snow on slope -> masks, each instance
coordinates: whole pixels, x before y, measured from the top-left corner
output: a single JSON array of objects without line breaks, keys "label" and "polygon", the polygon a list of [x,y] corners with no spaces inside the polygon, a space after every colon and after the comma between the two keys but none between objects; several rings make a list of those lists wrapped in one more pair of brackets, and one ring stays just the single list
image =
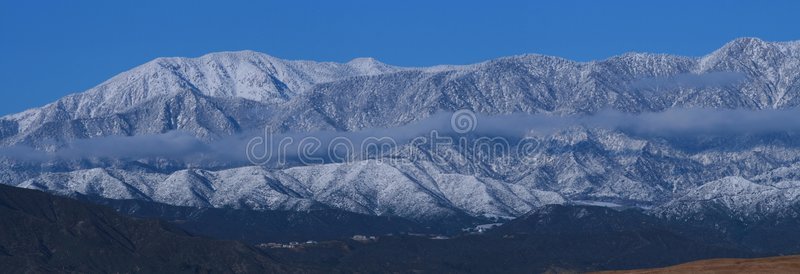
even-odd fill
[{"label": "snow on slope", "polygon": [[62,173],[49,173],[23,182],[19,187],[51,191],[63,194],[77,193],[114,199],[142,199],[176,205],[202,207],[227,207],[257,209],[302,210],[311,208],[316,203],[365,214],[400,216],[415,219],[431,219],[464,211],[477,216],[491,216],[510,217],[522,214],[538,206],[565,202],[561,196],[553,192],[525,189],[519,186],[509,186],[497,181],[487,182],[470,176],[438,174],[429,187],[407,176],[398,168],[380,161],[368,160],[346,164],[332,164],[298,167],[277,171],[268,171],[260,167],[246,167],[217,171],[209,171],[196,169],[182,170],[169,174],[127,172],[122,170],[89,169]]},{"label": "snow on slope", "polygon": [[7,116],[7,119],[19,121],[21,131],[26,131],[32,124],[55,120],[103,117],[112,114],[122,112],[156,97],[178,93],[182,91],[194,91],[211,97],[233,97],[268,103],[277,103],[284,102],[296,96],[315,84],[333,81],[356,76],[373,75],[401,70],[369,58],[361,58],[345,63],[282,60],[265,54],[251,51],[213,53],[196,58],[159,58],[122,73],[87,91],[65,97],[42,108],[29,110],[19,114]]},{"label": "snow on slope", "polygon": [[[407,125],[438,112],[468,109],[485,114],[531,113],[590,114],[606,109],[637,113],[692,107],[758,110],[800,107],[800,42],[774,43],[742,37],[701,58],[634,53],[586,63],[539,55],[511,56],[472,65],[405,68],[389,66],[367,57],[344,63],[289,61],[250,51],[214,53],[197,58],[160,58],[116,76],[86,92],[68,96],[52,104],[0,119],[0,142],[4,145],[26,144],[39,148],[74,140],[104,136],[153,134],[176,130],[188,131],[203,139],[270,127],[278,131],[351,130]],[[790,180],[775,179],[770,183],[754,176],[798,162],[797,148],[792,146],[792,137],[778,138],[776,144],[742,144],[727,149],[691,152],[660,139],[635,137],[614,131],[571,129],[543,139],[542,153],[524,164],[496,165],[492,160],[471,162],[463,166],[422,161],[390,164],[368,161],[266,170],[259,167],[238,167],[213,171],[195,168],[159,173],[105,167],[89,169],[61,167],[65,172],[18,171],[21,164],[13,161],[0,170],[8,183],[65,193],[76,192],[106,197],[146,199],[180,205],[274,209],[304,209],[319,203],[358,212],[424,218],[457,212],[486,216],[517,216],[538,206],[572,199],[654,206],[674,200],[674,206],[709,201],[746,215],[753,208],[764,210],[791,203],[794,186]],[[679,86],[668,81],[683,81]]]},{"label": "snow on slope", "polygon": [[656,209],[657,213],[672,216],[690,216],[701,213],[709,208],[723,209],[729,211],[732,215],[744,218],[757,218],[775,213],[800,202],[800,181],[783,181],[770,185],[758,184],[741,177],[732,176],[709,182],[691,190],[685,195],[670,202]]}]

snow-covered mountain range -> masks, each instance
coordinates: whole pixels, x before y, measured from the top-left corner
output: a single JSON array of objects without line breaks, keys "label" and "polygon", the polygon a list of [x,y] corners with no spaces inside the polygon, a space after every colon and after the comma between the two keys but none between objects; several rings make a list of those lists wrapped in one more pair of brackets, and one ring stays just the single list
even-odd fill
[{"label": "snow-covered mountain range", "polygon": [[275,167],[232,163],[199,164],[178,159],[35,159],[24,155],[32,150],[55,152],[76,141],[87,142],[112,137],[160,135],[180,130],[206,143],[265,129],[275,133],[355,132],[378,128],[395,128],[420,123],[435,115],[466,109],[487,117],[512,114],[593,117],[608,111],[632,115],[692,109],[733,110],[750,114],[777,110],[792,111],[800,104],[800,42],[770,42],[742,37],[703,57],[632,53],[592,62],[577,62],[549,56],[527,55],[496,59],[472,65],[413,68],[390,66],[366,57],[343,63],[288,61],[252,51],[215,53],[196,58],[159,58],[121,74],[85,92],[64,97],[55,103],[0,118],[0,144],[3,157],[0,178],[6,184],[67,194],[75,192],[115,199],[138,199],[188,206],[304,210],[319,204],[366,214],[401,216],[421,220],[456,214],[493,217],[516,217],[543,205],[566,203],[609,203],[647,208],[656,214],[675,216],[690,215],[709,207],[724,208],[735,215],[750,216],[773,213],[798,203],[800,189],[800,157],[799,128],[731,134],[642,134],[621,128],[577,125],[556,129],[552,134],[536,135],[537,153],[521,156],[474,157],[474,151],[459,150],[455,145],[441,149],[455,157],[442,161],[440,152],[405,144],[388,154],[393,161],[371,159]]}]

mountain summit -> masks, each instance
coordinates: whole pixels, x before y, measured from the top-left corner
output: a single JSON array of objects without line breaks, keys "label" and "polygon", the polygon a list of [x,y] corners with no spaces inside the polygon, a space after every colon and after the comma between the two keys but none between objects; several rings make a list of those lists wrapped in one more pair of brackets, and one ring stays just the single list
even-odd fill
[{"label": "mountain summit", "polygon": [[[726,111],[747,118],[749,114],[784,115],[800,105],[800,42],[767,42],[754,38],[740,38],[707,55],[698,58],[657,54],[630,53],[599,61],[579,62],[544,55],[525,55],[500,58],[472,65],[419,68],[394,67],[370,58],[358,58],[346,63],[290,61],[251,51],[213,53],[196,58],[160,58],[123,73],[83,93],[70,95],[48,105],[0,118],[0,141],[5,157],[0,176],[6,184],[67,194],[78,193],[116,199],[139,199],[187,206],[301,210],[320,205],[366,214],[403,216],[414,219],[434,219],[439,216],[464,214],[488,218],[516,217],[544,205],[570,202],[656,208],[661,212],[690,214],[708,206],[726,206],[732,214],[753,214],[747,208],[758,205],[761,212],[776,212],[797,202],[795,198],[742,192],[779,188],[798,189],[794,180],[766,176],[797,169],[799,154],[794,125],[777,132],[754,132],[750,134],[654,134],[650,131],[602,125],[625,122],[627,116],[674,115],[646,125],[698,120],[687,109]],[[283,134],[354,133],[378,129],[411,128],[442,113],[470,110],[480,118],[507,115],[543,115],[552,121],[566,117],[595,117],[597,126],[578,125],[538,136],[536,154],[523,157],[473,157],[475,152],[446,148],[456,157],[443,160],[433,151],[403,145],[389,157],[398,161],[385,162],[368,159],[345,163],[333,162],[279,166],[253,166],[220,158],[204,162],[178,157],[118,157],[108,153],[99,159],[74,159],[97,142],[105,142],[100,152],[119,148],[115,141],[142,138],[155,146],[166,138],[180,138],[176,131],[198,139],[199,145],[241,138],[246,133],[270,131]],[[19,151],[56,151],[72,147],[69,155],[44,160]],[[719,203],[698,203],[713,190]],[[684,129],[686,125],[676,124],[669,129]],[[494,126],[522,127],[498,122]]]}]

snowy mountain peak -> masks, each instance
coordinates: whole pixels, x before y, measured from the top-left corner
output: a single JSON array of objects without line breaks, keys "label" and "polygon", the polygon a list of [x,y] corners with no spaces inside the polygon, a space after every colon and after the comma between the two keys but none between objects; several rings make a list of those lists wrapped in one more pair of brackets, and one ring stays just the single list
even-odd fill
[{"label": "snowy mountain peak", "polygon": [[371,57],[359,57],[351,60],[346,63],[350,65],[358,67],[378,67],[389,66]]},{"label": "snowy mountain peak", "polygon": [[721,49],[751,48],[749,49],[759,48],[763,48],[767,47],[771,44],[759,38],[755,37],[740,37],[729,42],[724,45]]},{"label": "snowy mountain peak", "polygon": [[[797,43],[774,43],[743,37],[702,58],[632,52],[600,61],[582,62],[535,54],[499,58],[472,65],[407,68],[390,66],[371,58],[358,58],[345,63],[285,60],[253,51],[221,52],[194,58],[158,58],[115,77],[83,93],[71,95],[46,106],[0,119],[0,146],[26,145],[41,150],[67,147],[73,142],[93,142],[92,138],[152,135],[180,131],[209,143],[247,132],[261,132],[266,126],[278,133],[318,134],[319,130],[348,134],[361,130],[411,128],[440,113],[469,109],[483,116],[538,115],[590,116],[605,120],[603,112],[651,114],[701,108],[755,111],[800,107],[800,62]],[[791,136],[773,136],[768,145],[756,151],[748,140],[720,140],[701,145],[696,151],[692,135],[685,142],[622,130],[613,126],[596,128],[577,126],[544,131],[535,155],[528,157],[477,157],[451,146],[445,150],[457,156],[442,160],[431,150],[416,148],[407,154],[392,155],[404,161],[393,163],[363,161],[255,169],[243,163],[216,158],[210,163],[179,160],[163,165],[143,156],[147,170],[111,170],[106,162],[68,163],[48,171],[36,165],[24,170],[12,158],[0,175],[10,184],[120,198],[139,197],[185,205],[224,206],[282,209],[303,208],[316,203],[368,214],[389,214],[425,218],[448,212],[463,212],[478,216],[516,216],[542,205],[578,201],[613,203],[626,206],[657,207],[674,200],[679,212],[703,202],[740,212],[756,204],[765,210],[795,201],[797,171],[777,170],[800,162],[799,150]],[[208,172],[179,172],[190,167]],[[102,167],[106,174],[88,169]],[[64,183],[64,178],[82,183]]]},{"label": "snowy mountain peak", "polygon": [[346,63],[346,64],[359,72],[364,75],[375,75],[385,73],[395,72],[400,68],[391,66],[381,62],[373,58],[369,57],[359,57],[361,58],[356,58]]},{"label": "snowy mountain peak", "polygon": [[[784,53],[788,48],[786,47],[787,43],[769,42],[764,41],[758,38],[751,38],[739,38],[727,43],[717,50],[701,58],[701,67],[710,68],[721,63],[723,67],[717,67],[717,69],[734,69],[737,65],[738,67],[750,65],[750,63],[757,63],[754,65],[774,65],[781,57],[785,57]],[[727,64],[733,62],[738,64]]]}]

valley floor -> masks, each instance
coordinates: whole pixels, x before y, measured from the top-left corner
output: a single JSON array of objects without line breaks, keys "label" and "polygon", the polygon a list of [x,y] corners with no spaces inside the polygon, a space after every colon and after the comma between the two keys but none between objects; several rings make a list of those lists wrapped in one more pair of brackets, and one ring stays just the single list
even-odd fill
[{"label": "valley floor", "polygon": [[716,259],[702,260],[668,267],[660,268],[634,270],[618,271],[599,272],[597,273],[635,274],[682,273],[800,273],[800,254],[793,256],[787,256],[747,259]]}]

